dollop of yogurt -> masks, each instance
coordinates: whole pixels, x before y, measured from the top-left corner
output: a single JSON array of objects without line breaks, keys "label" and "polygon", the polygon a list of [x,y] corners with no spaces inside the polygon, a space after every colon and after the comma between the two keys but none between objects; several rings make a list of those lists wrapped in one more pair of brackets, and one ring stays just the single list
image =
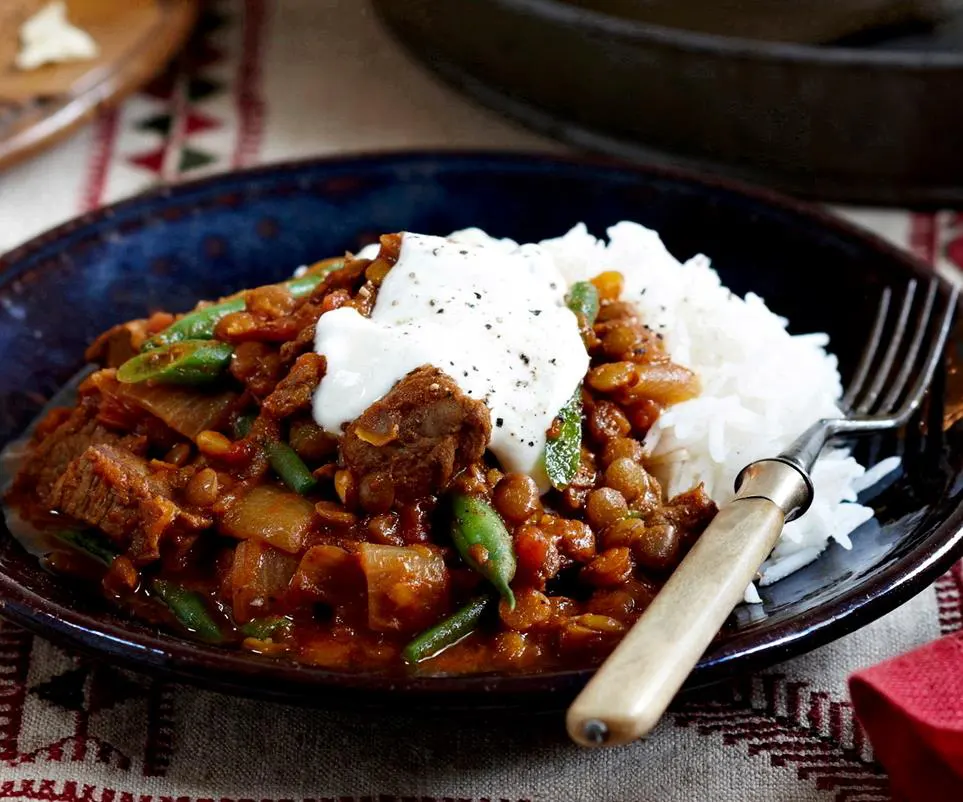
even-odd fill
[{"label": "dollop of yogurt", "polygon": [[544,492],[549,486],[543,462],[548,429],[561,408],[572,396],[588,369],[589,359],[579,333],[577,319],[564,303],[568,285],[548,251],[534,244],[511,248],[404,232],[398,260],[382,283],[370,318],[351,308],[340,308],[322,315],[316,326],[315,350],[326,357],[327,371],[314,397],[314,419],[326,431],[340,436],[344,425],[357,418],[370,404],[384,396],[408,372],[429,363],[452,377],[466,395],[484,402],[490,411],[492,431],[489,447],[506,471],[531,474]]}]

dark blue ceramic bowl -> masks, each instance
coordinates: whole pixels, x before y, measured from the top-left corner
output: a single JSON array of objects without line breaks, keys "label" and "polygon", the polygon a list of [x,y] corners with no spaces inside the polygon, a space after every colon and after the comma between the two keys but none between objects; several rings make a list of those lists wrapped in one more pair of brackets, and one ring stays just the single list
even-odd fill
[{"label": "dark blue ceramic bowl", "polygon": [[[658,230],[678,258],[706,252],[734,291],[757,291],[799,331],[829,331],[845,377],[855,362],[882,286],[902,287],[910,277],[930,276],[931,268],[829,216],[772,195],[664,171],[527,156],[453,153],[387,155],[295,163],[223,176],[139,197],[68,223],[0,259],[0,444],[19,435],[50,397],[82,364],[85,345],[109,325],[159,309],[184,310],[200,299],[282,279],[298,265],[368,243],[380,233],[401,230],[440,234],[471,225],[527,242],[559,234],[580,220],[599,236],[615,221],[630,218]],[[817,562],[763,592],[765,605],[738,610],[732,625],[704,657],[690,682],[700,684],[788,658],[846,634],[889,611],[928,585],[961,553],[963,450],[957,428],[943,429],[944,407],[963,398],[941,375],[924,426],[914,426],[902,438],[863,444],[864,459],[899,451],[904,457],[905,475],[871,500],[878,518],[855,533],[851,552],[833,545]],[[586,681],[586,671],[566,671],[534,675],[419,678],[330,672],[201,645],[121,619],[68,582],[45,572],[4,530],[0,535],[0,614],[53,639],[137,669],[157,672],[223,690],[309,705],[366,704],[430,707],[560,707]],[[963,340],[954,334],[954,354]]]}]

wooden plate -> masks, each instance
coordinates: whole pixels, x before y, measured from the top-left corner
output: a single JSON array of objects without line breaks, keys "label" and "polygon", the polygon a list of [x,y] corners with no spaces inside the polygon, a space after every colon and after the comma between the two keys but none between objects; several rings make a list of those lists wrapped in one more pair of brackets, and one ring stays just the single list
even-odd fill
[{"label": "wooden plate", "polygon": [[90,33],[97,42],[101,54],[94,60],[44,66],[32,71],[19,71],[12,65],[19,47],[18,31],[21,23],[45,4],[47,0],[3,0],[0,10],[0,169],[32,154],[64,137],[88,120],[99,108],[116,102],[145,83],[160,71],[189,35],[198,12],[198,0],[68,0],[68,14],[70,21]]}]

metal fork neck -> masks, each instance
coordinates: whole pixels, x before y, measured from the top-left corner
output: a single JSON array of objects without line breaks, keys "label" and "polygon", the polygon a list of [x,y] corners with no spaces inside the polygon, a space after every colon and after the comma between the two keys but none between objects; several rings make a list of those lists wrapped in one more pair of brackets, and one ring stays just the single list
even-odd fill
[{"label": "metal fork neck", "polygon": [[830,438],[838,433],[840,420],[835,419],[824,419],[815,423],[808,428],[788,447],[779,455],[778,459],[796,466],[808,475],[822,450]]},{"label": "metal fork neck", "polygon": [[783,512],[786,523],[803,515],[810,507],[814,498],[814,486],[807,470],[798,464],[782,457],[755,461],[741,471],[736,480],[736,500],[755,498],[765,498],[777,505]]},{"label": "metal fork neck", "polygon": [[817,422],[804,431],[794,442],[779,455],[778,459],[793,464],[808,474],[822,450],[831,439],[840,435],[850,435],[871,434],[903,425],[906,421],[901,417],[888,418],[867,416],[855,416],[851,418],[824,419]]}]

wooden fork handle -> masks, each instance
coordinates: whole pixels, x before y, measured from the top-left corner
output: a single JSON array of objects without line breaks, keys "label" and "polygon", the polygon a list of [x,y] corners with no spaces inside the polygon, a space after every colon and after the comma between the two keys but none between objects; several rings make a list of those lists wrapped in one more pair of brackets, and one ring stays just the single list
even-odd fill
[{"label": "wooden fork handle", "polygon": [[804,505],[812,489],[807,476],[798,468],[777,460],[766,460],[752,464],[746,471],[737,497],[721,509],[651,604],[568,709],[567,728],[572,739],[584,746],[621,745],[645,736],[654,728],[678,690],[738,602],[779,538],[787,515]]}]

